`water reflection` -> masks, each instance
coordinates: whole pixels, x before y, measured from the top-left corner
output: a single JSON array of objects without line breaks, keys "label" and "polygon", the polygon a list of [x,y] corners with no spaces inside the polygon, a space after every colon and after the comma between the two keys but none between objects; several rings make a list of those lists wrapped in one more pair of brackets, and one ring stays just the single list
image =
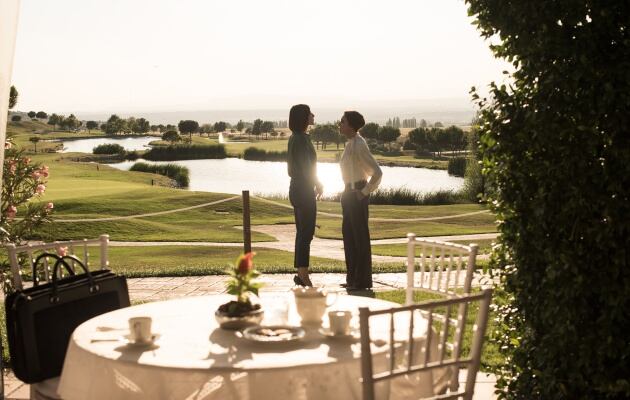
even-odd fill
[{"label": "water reflection", "polygon": [[[272,162],[250,161],[233,158],[218,160],[187,160],[170,162],[188,167],[190,174],[190,184],[189,189],[195,191],[218,192],[240,194],[242,190],[249,190],[254,193],[263,194],[288,194],[289,180],[286,162]],[[398,188],[405,187],[414,191],[427,192],[443,189],[450,190],[459,190],[463,184],[463,179],[450,176],[444,170],[432,170],[420,168],[390,167],[382,166],[383,176],[380,188]],[[338,164],[334,163],[318,163],[318,175],[325,187],[325,192],[329,194],[341,192],[344,188]],[[122,170],[127,170],[134,164],[133,160],[110,165]]]}]

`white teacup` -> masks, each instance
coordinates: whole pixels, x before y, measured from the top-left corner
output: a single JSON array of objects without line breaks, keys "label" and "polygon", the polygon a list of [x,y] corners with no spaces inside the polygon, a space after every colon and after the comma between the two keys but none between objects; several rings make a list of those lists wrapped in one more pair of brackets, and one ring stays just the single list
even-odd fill
[{"label": "white teacup", "polygon": [[328,297],[328,293],[321,288],[310,287],[306,288],[299,287],[292,290],[295,296],[296,308],[303,324],[314,324],[321,325],[323,317],[326,311],[326,308],[332,305],[336,299],[336,296]]},{"label": "white teacup", "polygon": [[152,321],[151,317],[142,316],[138,317],[134,317],[129,319],[130,340],[140,343],[145,342],[151,342],[152,338],[152,333],[151,329]]},{"label": "white teacup", "polygon": [[344,311],[337,310],[328,312],[329,321],[330,325],[330,331],[335,335],[348,335],[350,332],[350,324],[352,317],[352,313],[349,311]]}]

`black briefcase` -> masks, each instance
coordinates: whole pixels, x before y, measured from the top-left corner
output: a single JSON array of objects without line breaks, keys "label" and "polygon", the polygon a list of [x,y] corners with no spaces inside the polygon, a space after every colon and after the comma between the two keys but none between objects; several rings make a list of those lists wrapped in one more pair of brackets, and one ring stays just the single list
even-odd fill
[{"label": "black briefcase", "polygon": [[[68,256],[60,257],[54,254],[46,253],[39,256],[34,264],[34,273],[39,260],[47,256],[56,259],[52,273],[52,281],[38,286],[33,272],[34,286],[28,289],[17,291],[7,296],[5,300],[7,332],[12,368],[17,378],[27,383],[37,382],[60,375],[71,334],[78,325],[98,315],[130,305],[126,278],[115,274],[109,270],[89,271],[76,257]],[[69,259],[84,270],[83,274],[74,274],[68,263]],[[61,266],[65,268],[71,276],[58,279],[58,270]]]}]

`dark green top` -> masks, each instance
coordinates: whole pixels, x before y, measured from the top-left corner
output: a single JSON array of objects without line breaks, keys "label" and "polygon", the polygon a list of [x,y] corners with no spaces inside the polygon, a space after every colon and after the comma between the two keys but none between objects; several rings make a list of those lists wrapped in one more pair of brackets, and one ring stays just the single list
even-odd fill
[{"label": "dark green top", "polygon": [[315,149],[311,141],[310,136],[302,132],[292,132],[288,142],[288,174],[292,179],[314,185],[318,182],[317,177],[316,168],[317,158]]}]

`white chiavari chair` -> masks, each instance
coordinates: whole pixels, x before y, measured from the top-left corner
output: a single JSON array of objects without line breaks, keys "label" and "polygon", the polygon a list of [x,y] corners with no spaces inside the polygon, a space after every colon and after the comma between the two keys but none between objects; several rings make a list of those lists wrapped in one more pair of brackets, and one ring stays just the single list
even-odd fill
[{"label": "white chiavari chair", "polygon": [[[375,383],[391,381],[397,378],[433,371],[457,371],[461,368],[467,368],[466,381],[460,391],[457,373],[450,375],[448,385],[443,388],[447,392],[423,398],[432,400],[459,399],[471,400],[473,395],[476,375],[479,368],[482,348],[492,294],[492,289],[486,289],[481,292],[439,300],[381,310],[359,309],[361,344],[362,388],[364,400],[375,400]],[[382,371],[374,371],[370,330],[370,317],[385,315],[390,317],[389,351],[388,368]],[[406,336],[404,354],[405,360],[395,360],[399,343],[395,338],[395,315],[399,313],[408,313],[410,319],[409,324],[403,328]],[[427,319],[426,337],[419,341],[415,335],[414,324],[420,324],[419,318]],[[466,352],[462,352],[466,334],[472,336],[470,349]],[[469,321],[469,313],[477,312],[474,322]],[[395,390],[391,390],[390,399],[395,399]],[[437,354],[432,354],[431,348],[437,349]],[[471,307],[476,302],[479,307]],[[421,346],[420,350],[413,346]],[[451,317],[455,312],[456,318]]]}]

